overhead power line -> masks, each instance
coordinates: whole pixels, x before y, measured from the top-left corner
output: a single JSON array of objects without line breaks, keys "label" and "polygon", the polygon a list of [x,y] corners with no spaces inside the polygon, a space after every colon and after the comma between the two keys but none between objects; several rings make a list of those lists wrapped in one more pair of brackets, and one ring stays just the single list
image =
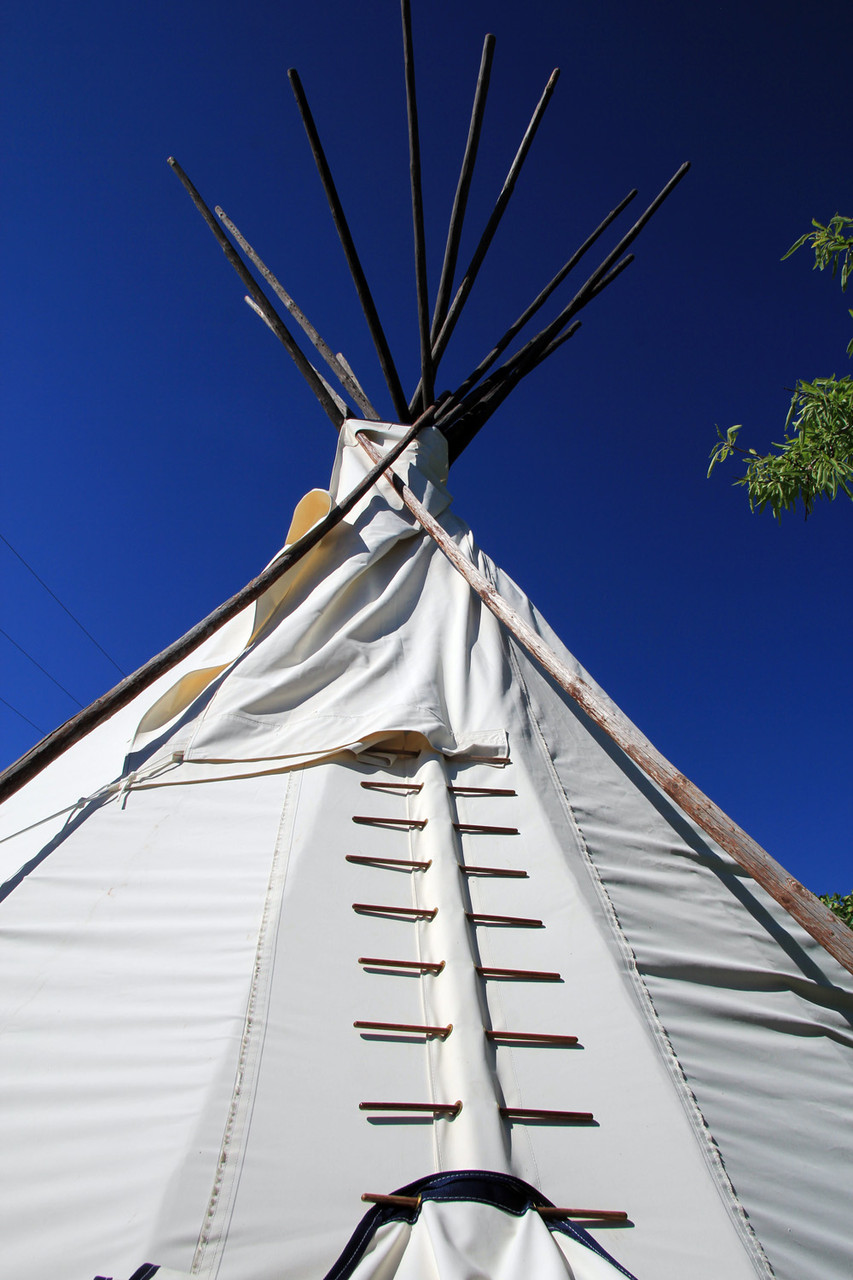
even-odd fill
[{"label": "overhead power line", "polygon": [[82,709],[83,704],[72,694],[25,649],[7,633],[4,629],[0,628],[0,633],[49,679],[79,707]]},{"label": "overhead power line", "polygon": [[39,733],[44,734],[44,729],[37,725],[10,703],[0,695],[0,702],[32,727]]},{"label": "overhead power line", "polygon": [[103,655],[119,672],[123,677],[127,674],[120,666],[60,599],[1,532],[0,538],[39,583]]}]

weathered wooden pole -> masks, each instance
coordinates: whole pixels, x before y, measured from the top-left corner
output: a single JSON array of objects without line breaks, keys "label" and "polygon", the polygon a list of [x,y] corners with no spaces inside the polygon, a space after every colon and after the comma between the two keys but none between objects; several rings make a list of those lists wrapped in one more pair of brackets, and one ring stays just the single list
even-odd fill
[{"label": "weathered wooden pole", "polygon": [[[667,760],[618,709],[610,706],[543,641],[470,561],[400,478],[392,473],[388,478],[403,502],[485,604],[541,666],[599,728],[665,792],[686,816],[692,819],[771,895],[779,904],[848,971],[853,974],[853,931],[844,924],[820,901]],[[368,456],[375,461],[379,455],[376,447],[361,434],[357,437]]]},{"label": "weathered wooden pole", "polygon": [[300,560],[355,506],[422,430],[431,424],[436,407],[430,406],[341,503],[332,507],[328,514],[301,538],[286,549],[270,566],[183,636],[82,711],[57,728],[0,775],[0,803],[12,795],[69,747],[112,716],[195,649],[221,626],[253,602]]},{"label": "weathered wooden pole", "polygon": [[288,75],[334,222],[377,353],[396,414],[401,422],[409,421],[408,409],[399,376],[360,260],[357,252],[343,208],[299,75],[292,67]]},{"label": "weathered wooden pole", "polygon": [[520,315],[466,379],[453,393],[454,401],[461,402],[470,390],[480,381],[511,342],[541,308],[556,289],[611,224],[636,196],[638,192],[634,188],[602,221]]},{"label": "weathered wooden pole", "polygon": [[430,404],[434,401],[433,361],[431,344],[424,217],[419,134],[410,0],[401,0],[409,149],[414,241],[417,307],[419,329],[422,395],[425,403]]},{"label": "weathered wooden pole", "polygon": [[467,139],[449,223],[445,252],[436,298],[431,330],[431,341],[434,342],[445,318],[449,305],[467,202],[477,154],[484,115],[492,63],[496,41],[494,35],[487,33],[484,42]]},{"label": "weathered wooden pole", "polygon": [[[466,301],[472,289],[478,273],[511,197],[527,155],[555,88],[560,73],[557,67],[552,73],[538,102],[509,170],[498,198],[437,336],[432,344],[432,349],[435,371],[445,350]],[[423,388],[419,382],[411,401],[413,405],[419,403]]]},{"label": "weathered wooden pole", "polygon": [[[449,461],[453,462],[491,416],[524,377],[545,360],[576,333],[581,326],[581,321],[576,321],[554,335],[547,344],[529,352],[524,360],[513,356],[479,386],[474,388],[460,404],[456,404],[456,396],[450,397],[443,403],[441,419],[436,423],[448,439]],[[582,305],[587,305],[625,270],[634,260],[634,255],[629,254],[614,266],[587,294]]]},{"label": "weathered wooden pole", "polygon": [[324,383],[297,344],[279,315],[241,260],[199,192],[175,158],[170,156],[167,161],[175,172],[217,240],[225,255],[258,306],[269,326],[282,343],[337,430],[343,421],[343,416]]},{"label": "weathered wooden pole", "polygon": [[306,335],[319,354],[344,388],[352,397],[366,418],[379,421],[381,417],[366,396],[360,384],[349,369],[331,349],[301,309],[219,205],[215,209],[216,214],[245,255],[252,263]]},{"label": "weathered wooden pole", "polygon": [[589,300],[597,286],[611,273],[612,269],[658,209],[690,170],[690,163],[685,161],[665,185],[640,217],[599,265],[580,289],[554,320],[525,344],[513,359],[513,363],[524,363],[528,358],[542,352],[556,335],[562,331],[568,322]]}]

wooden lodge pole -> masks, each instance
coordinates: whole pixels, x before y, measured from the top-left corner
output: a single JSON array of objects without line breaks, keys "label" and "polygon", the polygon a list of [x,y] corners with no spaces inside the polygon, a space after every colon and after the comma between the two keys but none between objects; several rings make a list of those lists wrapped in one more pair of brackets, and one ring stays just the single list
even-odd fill
[{"label": "wooden lodge pole", "polygon": [[[519,615],[464,554],[400,478],[393,474],[388,478],[403,502],[489,609],[507,627],[526,650],[599,728],[673,800],[680,810],[700,826],[817,941],[849,972],[853,974],[853,932],[823,903],[791,875],[696,786],[677,770],[619,710],[608,706],[596,690],[574,672]],[[360,433],[358,439],[368,456],[376,462],[379,455],[374,445]]]},{"label": "wooden lodge pole", "polygon": [[333,505],[329,513],[301,538],[290,546],[264,571],[179,639],[90,705],[48,735],[0,775],[0,803],[13,794],[72,745],[112,716],[187,656],[220,627],[257,599],[335,527],[372,487],[383,473],[403,452],[422,430],[431,424],[436,407],[430,406],[339,505]]},{"label": "wooden lodge pole", "polygon": [[[436,424],[447,438],[449,463],[453,463],[485,423],[524,377],[551,355],[577,332],[583,322],[576,320],[569,326],[523,360],[511,358],[457,405],[455,395],[444,401]],[[602,277],[586,297],[582,305],[587,305],[625,270],[635,260],[632,253],[624,257]]]},{"label": "wooden lodge pole", "polygon": [[[550,77],[538,102],[506,177],[503,186],[466,271],[433,344],[434,369],[436,369],[452,334],[462,309],[469,295],[513,192],[524,163],[559,78],[559,68],[555,68]],[[421,390],[419,386],[415,393],[416,398]]]},{"label": "wooden lodge pole", "polygon": [[436,298],[431,330],[431,341],[434,342],[447,313],[458,256],[464,219],[482,126],[496,40],[494,34],[487,34],[484,41],[466,145],[450,218],[444,258]]},{"label": "wooden lodge pole", "polygon": [[547,326],[525,344],[512,360],[512,364],[521,364],[541,353],[554,337],[562,331],[567,323],[589,300],[598,286],[608,275],[612,276],[611,270],[640,233],[654,214],[690,170],[690,162],[684,162],[639,218],[593,272],[575,296]]},{"label": "wooden lodge pole", "polygon": [[405,395],[391,353],[343,208],[299,75],[292,67],[288,75],[315,162],[346,259],[374,344],[395,410],[401,422],[407,421],[409,415]]},{"label": "wooden lodge pole", "polygon": [[282,343],[336,428],[340,428],[344,417],[323,381],[300,349],[293,337],[269,300],[243,263],[222,230],[213,214],[186,173],[174,157],[168,157],[168,163],[174,171],[215,237],[226,257],[251,295],[266,322]]},{"label": "wooden lodge pole", "polygon": [[434,381],[428,298],[427,268],[421,162],[410,0],[401,0],[404,58],[413,221],[416,285],[421,365],[421,381],[424,405],[434,401]]},{"label": "wooden lodge pole", "polygon": [[367,398],[360,384],[350,370],[331,349],[292,298],[221,207],[216,205],[215,213],[238,245],[301,328],[345,390],[349,392],[366,418],[375,421],[381,420],[380,415]]},{"label": "wooden lodge pole", "polygon": [[480,381],[511,342],[541,308],[556,289],[612,223],[638,194],[636,189],[632,189],[622,201],[614,207],[533,300],[458,388],[454,392],[454,401],[461,402],[474,385]]}]

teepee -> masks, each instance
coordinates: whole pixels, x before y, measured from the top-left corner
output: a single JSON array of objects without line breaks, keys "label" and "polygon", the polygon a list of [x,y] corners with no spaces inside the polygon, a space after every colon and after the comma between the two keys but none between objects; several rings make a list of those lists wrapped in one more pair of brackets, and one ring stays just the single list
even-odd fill
[{"label": "teepee", "polygon": [[[446,490],[448,467],[514,386],[576,330],[575,315],[631,261],[625,250],[683,175],[684,166],[551,322],[498,365],[517,334],[629,202],[615,208],[458,389],[436,397],[435,372],[555,84],[550,79],[473,259],[453,295],[459,237],[479,136],[494,41],[487,37],[435,310],[428,312],[409,5],[403,21],[421,346],[421,382],[404,396],[298,76],[290,76],[399,421],[383,422],[347,363],[329,349],[224,213],[218,221],[175,161],[173,165],[247,286],[252,303],[286,346],[340,432],[330,485],[298,503],[285,548],[256,580],[177,643],[34,749],[0,779],[3,1168],[2,1274],[21,1280],[173,1280],[195,1276],[234,1280],[557,1278],[849,1280],[853,1076],[853,944],[843,926],[654,750],[563,647],[522,591],[480,550]],[[341,382],[340,394],[318,373],[232,244],[233,239]]]}]

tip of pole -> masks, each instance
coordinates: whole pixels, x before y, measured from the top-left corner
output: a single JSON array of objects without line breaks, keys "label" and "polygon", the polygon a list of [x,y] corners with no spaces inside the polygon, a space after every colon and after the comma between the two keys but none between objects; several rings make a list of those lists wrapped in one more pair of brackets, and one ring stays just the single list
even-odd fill
[{"label": "tip of pole", "polygon": [[167,157],[167,162],[170,166],[174,167],[177,163],[174,156]]}]

